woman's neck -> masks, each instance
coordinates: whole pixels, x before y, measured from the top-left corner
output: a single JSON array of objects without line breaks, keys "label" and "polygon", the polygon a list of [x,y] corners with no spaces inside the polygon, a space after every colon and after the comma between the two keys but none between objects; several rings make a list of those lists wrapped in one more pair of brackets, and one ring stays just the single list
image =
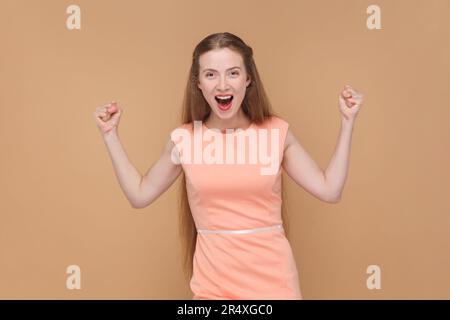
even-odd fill
[{"label": "woman's neck", "polygon": [[211,113],[207,120],[205,121],[205,125],[210,129],[216,128],[223,132],[227,129],[233,129],[235,130],[239,128],[244,130],[248,128],[251,124],[251,122],[243,112],[240,108],[238,113],[233,117],[229,119],[221,119],[217,117],[214,113]]}]

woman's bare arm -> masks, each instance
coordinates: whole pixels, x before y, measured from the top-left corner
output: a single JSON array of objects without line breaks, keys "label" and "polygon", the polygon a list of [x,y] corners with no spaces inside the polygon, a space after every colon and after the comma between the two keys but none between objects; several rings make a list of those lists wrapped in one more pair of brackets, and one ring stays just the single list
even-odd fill
[{"label": "woman's bare arm", "polygon": [[354,122],[364,100],[363,94],[354,89],[349,85],[345,85],[339,96],[339,109],[341,113],[341,129],[335,151],[325,172],[318,166],[300,144],[289,129],[285,141],[284,152],[283,167],[290,177],[307,191],[318,198],[326,202],[335,203],[340,201],[342,193],[348,172],[352,133]]},{"label": "woman's bare arm", "polygon": [[289,128],[285,142],[285,148],[282,165],[287,174],[300,186],[304,188],[308,192],[320,200],[328,202],[335,202],[336,199],[327,185],[325,175],[322,169],[321,169],[297,140]]},{"label": "woman's bare arm", "polygon": [[301,186],[308,192],[324,202],[335,203],[340,201],[341,195],[345,182],[347,176],[352,132],[352,123],[347,123],[343,122],[336,149],[328,166],[325,172],[317,165],[304,148],[303,148],[289,129],[286,138],[283,163],[283,167],[287,173],[297,184]]},{"label": "woman's bare arm", "polygon": [[116,176],[123,191],[130,203],[135,208],[142,208],[147,206],[159,197],[163,192],[167,190],[180,174],[182,170],[181,165],[174,163],[171,159],[171,150],[174,145],[170,138],[166,144],[159,159],[148,171],[143,177],[130,161],[121,143],[116,131],[113,130],[103,137],[107,147],[115,170]]},{"label": "woman's bare arm", "polygon": [[173,149],[175,145],[169,138],[158,161],[148,170],[141,180],[138,193],[139,195],[135,205],[136,208],[142,208],[148,206],[170,187],[180,174],[182,171],[182,166],[173,162],[171,158],[172,149]]},{"label": "woman's bare arm", "polygon": [[151,203],[168,188],[176,179],[181,172],[182,168],[180,164],[171,160],[172,148],[175,146],[169,137],[164,149],[159,159],[148,171],[143,178],[138,170],[133,165],[129,159],[122,145],[118,135],[118,127],[123,111],[115,101],[102,106],[97,107],[93,115],[97,126],[101,133],[112,161],[116,176],[123,191],[130,203],[135,208],[143,208]]}]

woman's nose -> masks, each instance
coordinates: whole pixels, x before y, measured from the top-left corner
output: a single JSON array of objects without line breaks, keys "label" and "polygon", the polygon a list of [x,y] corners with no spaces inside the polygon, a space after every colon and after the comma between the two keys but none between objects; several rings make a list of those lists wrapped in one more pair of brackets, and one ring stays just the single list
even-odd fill
[{"label": "woman's nose", "polygon": [[226,90],[227,88],[227,82],[225,77],[223,76],[222,75],[219,79],[219,83],[218,85],[219,89]]}]

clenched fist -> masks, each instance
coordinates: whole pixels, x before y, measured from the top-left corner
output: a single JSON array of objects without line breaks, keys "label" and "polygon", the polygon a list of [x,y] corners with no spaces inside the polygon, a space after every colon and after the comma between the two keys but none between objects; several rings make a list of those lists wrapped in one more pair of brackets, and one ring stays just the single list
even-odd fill
[{"label": "clenched fist", "polygon": [[98,107],[94,113],[94,118],[98,127],[102,134],[106,134],[111,131],[117,129],[122,112],[118,107],[116,102],[111,102],[111,103]]},{"label": "clenched fist", "polygon": [[339,105],[340,111],[343,117],[347,120],[354,120],[354,119],[359,111],[361,106],[363,102],[363,95],[359,92],[358,92],[350,86],[346,85],[339,96]]}]

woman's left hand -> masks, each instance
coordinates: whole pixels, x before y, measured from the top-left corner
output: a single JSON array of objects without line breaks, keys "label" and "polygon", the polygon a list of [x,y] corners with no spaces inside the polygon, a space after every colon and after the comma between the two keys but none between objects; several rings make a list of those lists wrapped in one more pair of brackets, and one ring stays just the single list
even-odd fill
[{"label": "woman's left hand", "polygon": [[359,92],[355,90],[349,85],[345,85],[342,91],[339,96],[339,105],[340,111],[342,115],[345,120],[354,120],[357,114],[358,113],[363,102],[363,95]]}]

